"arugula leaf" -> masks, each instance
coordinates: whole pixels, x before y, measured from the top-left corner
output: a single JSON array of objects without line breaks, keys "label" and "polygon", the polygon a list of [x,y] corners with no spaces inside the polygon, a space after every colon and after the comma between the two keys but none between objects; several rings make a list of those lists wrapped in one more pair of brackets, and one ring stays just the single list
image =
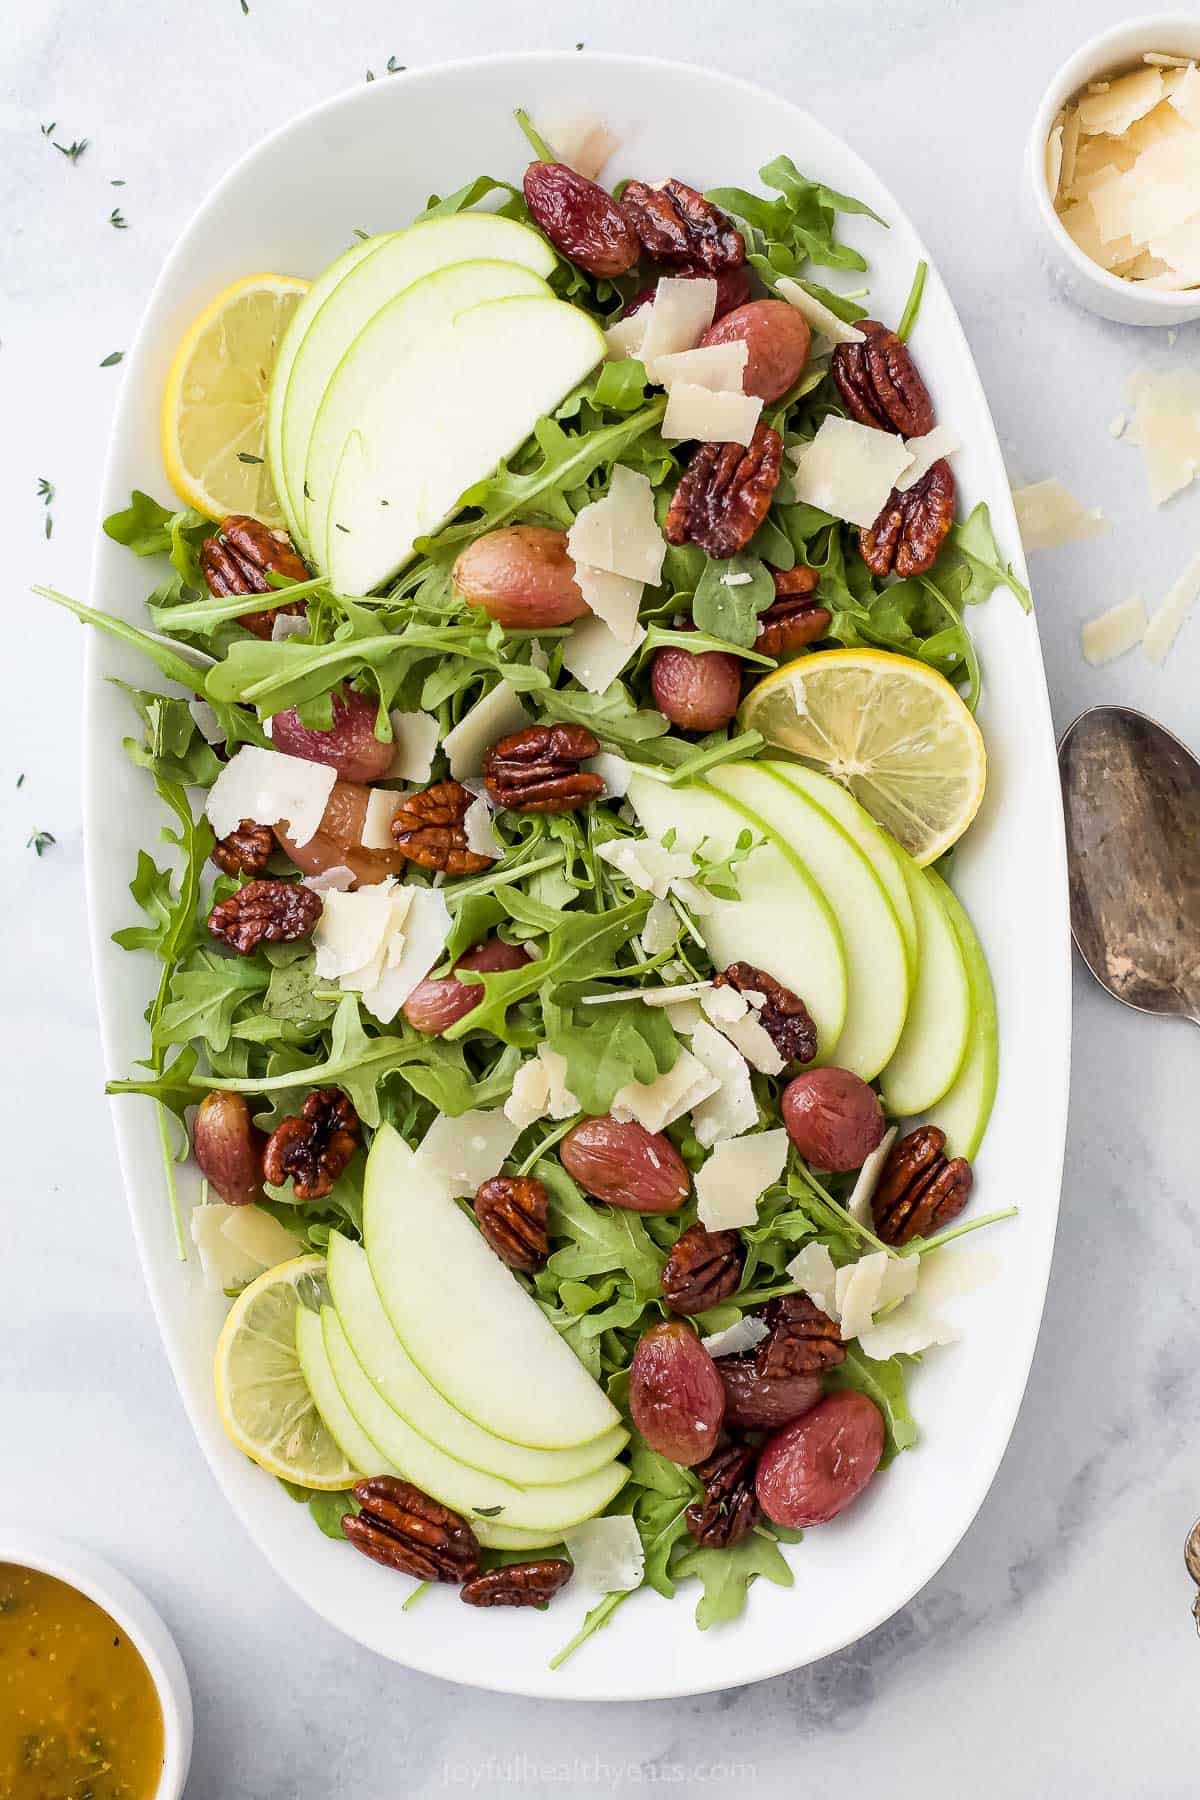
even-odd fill
[{"label": "arugula leaf", "polygon": [[695,592],[692,609],[692,617],[698,629],[742,648],[752,649],[756,640],[758,616],[774,601],[775,591],[770,572],[756,555],[743,551],[723,560],[708,558]]},{"label": "arugula leaf", "polygon": [[30,591],[63,607],[79,619],[132,646],[148,657],[164,675],[202,698],[205,693],[205,677],[195,664],[167,645],[123,621],[84,604],[56,590],[36,584]]},{"label": "arugula leaf", "polygon": [[134,763],[165,779],[181,785],[210,787],[223,766],[214,751],[199,732],[186,701],[135,688],[117,679],[114,684],[124,689],[143,722],[143,737],[141,741],[130,738],[124,739],[124,748]]},{"label": "arugula leaf", "polygon": [[175,973],[170,984],[170,1000],[164,1005],[151,1033],[154,1044],[184,1044],[199,1038],[217,1052],[228,1047],[235,1013],[248,998],[265,992],[268,982],[268,972],[247,958],[225,956],[214,950],[202,950],[195,955],[188,967]]},{"label": "arugula leaf", "polygon": [[135,555],[144,556],[169,551],[171,543],[169,525],[172,513],[143,491],[133,489],[129,507],[111,514],[103,521],[103,530],[108,537],[130,549]]},{"label": "arugula leaf", "polygon": [[761,1575],[781,1587],[792,1587],[794,1577],[774,1538],[755,1528],[729,1548],[718,1549],[697,1546],[676,1559],[672,1573],[679,1577],[696,1577],[703,1583],[704,1593],[696,1608],[696,1623],[700,1630],[737,1618],[745,1607],[749,1585]]},{"label": "arugula leaf", "polygon": [[453,1041],[479,1030],[488,1031],[505,1042],[517,1041],[506,1017],[509,1008],[522,999],[561,983],[588,979],[596,968],[605,966],[640,928],[649,904],[648,895],[602,914],[567,914],[551,933],[544,956],[518,969],[483,975],[473,971],[462,971],[459,978],[484,986],[483,1002],[447,1029],[442,1041]]},{"label": "arugula leaf", "polygon": [[545,1157],[536,1164],[536,1174],[548,1191],[551,1239],[567,1238],[571,1241],[556,1248],[546,1267],[553,1285],[562,1280],[582,1280],[617,1270],[630,1278],[636,1296],[645,1303],[661,1294],[661,1271],[666,1259],[650,1239],[638,1214],[588,1201],[558,1162]]},{"label": "arugula leaf", "polygon": [[598,1008],[565,1008],[548,1001],[543,1006],[548,1048],[566,1057],[566,1086],[577,1098],[583,1111],[594,1116],[607,1113],[616,1092],[632,1082],[649,1084],[675,1066],[681,1045],[663,1009],[652,1009],[635,1000]]},{"label": "arugula leaf", "polygon": [[987,599],[997,586],[1002,584],[1009,588],[1027,613],[1033,608],[1030,592],[1014,575],[1011,566],[1003,563],[995,539],[988,506],[980,501],[964,523],[952,525],[942,554],[952,561],[960,558],[969,571],[970,581],[962,597],[964,604],[977,604]]}]

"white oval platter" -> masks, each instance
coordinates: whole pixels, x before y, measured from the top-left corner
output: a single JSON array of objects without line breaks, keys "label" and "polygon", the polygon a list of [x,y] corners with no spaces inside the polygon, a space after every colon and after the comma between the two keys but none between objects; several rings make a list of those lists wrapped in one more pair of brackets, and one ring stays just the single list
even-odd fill
[{"label": "white oval platter", "polygon": [[[1062,822],[1050,713],[1036,625],[1003,589],[971,616],[986,675],[981,717],[991,771],[985,806],[956,861],[954,879],[989,955],[999,1000],[1001,1049],[998,1101],[977,1167],[976,1207],[1020,1206],[1020,1216],[986,1234],[1000,1272],[968,1305],[964,1340],[913,1370],[910,1395],[922,1436],[845,1516],[788,1551],[797,1578],[791,1591],[758,1581],[740,1622],[700,1633],[687,1589],[671,1604],[649,1591],[635,1597],[556,1674],[547,1660],[573,1634],[589,1601],[568,1591],[548,1611],[465,1613],[452,1589],[432,1591],[403,1613],[403,1584],[319,1533],[304,1510],[228,1444],[214,1406],[210,1364],[224,1304],[203,1289],[196,1261],[178,1261],[164,1190],[155,1108],[137,1099],[113,1101],[119,1152],[143,1266],[169,1357],[198,1439],[237,1516],[296,1594],[348,1636],[412,1668],[490,1689],[566,1699],[643,1699],[727,1688],[802,1666],[858,1639],[907,1603],[956,1547],[984,1498],[1007,1444],[1026,1383],[1045,1295],[1058,1202],[1068,1089],[1070,970]],[[206,199],[165,264],[128,360],[101,497],[101,516],[126,503],[133,485],[169,499],[159,444],[159,400],[172,350],[189,319],[222,286],[254,270],[314,275],[363,231],[392,229],[481,171],[519,181],[528,154],[511,112],[577,102],[603,115],[622,141],[606,177],[676,175],[696,186],[755,185],[758,166],[785,151],[803,172],[868,202],[891,226],[844,217],[841,234],[870,257],[871,310],[894,323],[924,249],[896,200],[853,150],[800,109],[757,87],[690,66],[615,56],[534,54],[441,66],[362,86],[305,114],[255,147]],[[128,885],[139,847],[154,845],[161,820],[149,785],[120,749],[130,725],[126,699],[106,678],[146,682],[146,666],[122,645],[90,636],[84,784],[93,951],[107,1068],[123,1075],[145,1051],[143,1013],[155,972],[109,940],[132,916]],[[964,440],[955,465],[964,506],[987,500],[1003,554],[1025,575],[998,437],[951,299],[931,267],[913,345],[943,418]],[[99,536],[91,599],[96,606],[143,624],[148,567]],[[198,1190],[184,1168],[180,1200],[186,1208]]]}]

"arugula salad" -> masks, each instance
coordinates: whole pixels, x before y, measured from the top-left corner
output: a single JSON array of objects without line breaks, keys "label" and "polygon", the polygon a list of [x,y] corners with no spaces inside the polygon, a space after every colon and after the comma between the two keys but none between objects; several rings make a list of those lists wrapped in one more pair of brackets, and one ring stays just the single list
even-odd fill
[{"label": "arugula salad", "polygon": [[[999,585],[1029,603],[996,546],[986,506],[957,507],[953,431],[938,419],[917,359],[924,266],[898,321],[871,317],[866,259],[837,235],[844,215],[863,214],[886,254],[885,222],[778,157],[760,170],[762,191],[597,179],[614,143],[595,120],[545,133],[517,113],[534,155],[521,182],[481,176],[385,235],[362,235],[317,278],[253,275],[217,296],[183,337],[163,397],[164,460],[178,506],[137,490],[104,530],[154,571],[140,626],[39,590],[141,652],[162,680],[129,687],[129,752],[169,816],[166,855],[146,842],[129,885],[138,913],[116,942],[158,965],[144,1062],[108,1090],[157,1107],[179,1249],[230,1302],[216,1350],[216,1402],[231,1440],[309,1509],[320,1532],[372,1560],[405,1609],[437,1582],[477,1608],[581,1604],[557,1665],[642,1587],[691,1598],[701,1630],[739,1616],[755,1579],[791,1586],[787,1546],[854,1502],[917,1437],[906,1382],[920,1354],[955,1339],[956,1238],[1011,1211],[966,1209],[997,1078],[996,1012],[984,954],[948,880],[948,858],[982,799],[981,672],[966,616]],[[199,1204],[184,1205],[175,1167],[193,1158],[203,1179]]]}]

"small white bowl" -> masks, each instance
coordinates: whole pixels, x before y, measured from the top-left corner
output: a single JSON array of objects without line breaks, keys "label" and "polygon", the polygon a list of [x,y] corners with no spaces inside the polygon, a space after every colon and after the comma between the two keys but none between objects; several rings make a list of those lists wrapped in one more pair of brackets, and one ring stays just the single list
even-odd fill
[{"label": "small white bowl", "polygon": [[141,1592],[107,1562],[77,1545],[0,1522],[0,1561],[48,1574],[71,1586],[101,1607],[125,1632],[145,1662],[160,1701],[164,1731],[164,1761],[155,1800],[181,1800],[190,1764],[193,1738],[193,1716],[190,1689],[185,1668],[169,1629]]},{"label": "small white bowl", "polygon": [[1049,85],[1035,116],[1027,153],[1027,169],[1035,215],[1044,231],[1056,270],[1070,298],[1093,313],[1117,323],[1159,327],[1176,326],[1200,318],[1200,289],[1169,293],[1133,283],[1100,268],[1074,243],[1055,211],[1046,178],[1046,146],[1053,123],[1062,106],[1090,82],[1133,67],[1148,50],[1200,59],[1200,18],[1177,15],[1154,15],[1124,23],[1089,41],[1061,67]]}]

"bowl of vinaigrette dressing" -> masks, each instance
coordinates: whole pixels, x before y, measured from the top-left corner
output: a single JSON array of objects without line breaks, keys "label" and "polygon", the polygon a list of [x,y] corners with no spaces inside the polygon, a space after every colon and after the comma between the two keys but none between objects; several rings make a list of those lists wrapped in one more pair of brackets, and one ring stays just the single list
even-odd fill
[{"label": "bowl of vinaigrette dressing", "polygon": [[192,1709],[186,1673],[168,1629],[140,1592],[113,1568],[79,1547],[0,1525],[0,1795],[11,1800],[180,1800],[186,1779],[192,1746]]}]

